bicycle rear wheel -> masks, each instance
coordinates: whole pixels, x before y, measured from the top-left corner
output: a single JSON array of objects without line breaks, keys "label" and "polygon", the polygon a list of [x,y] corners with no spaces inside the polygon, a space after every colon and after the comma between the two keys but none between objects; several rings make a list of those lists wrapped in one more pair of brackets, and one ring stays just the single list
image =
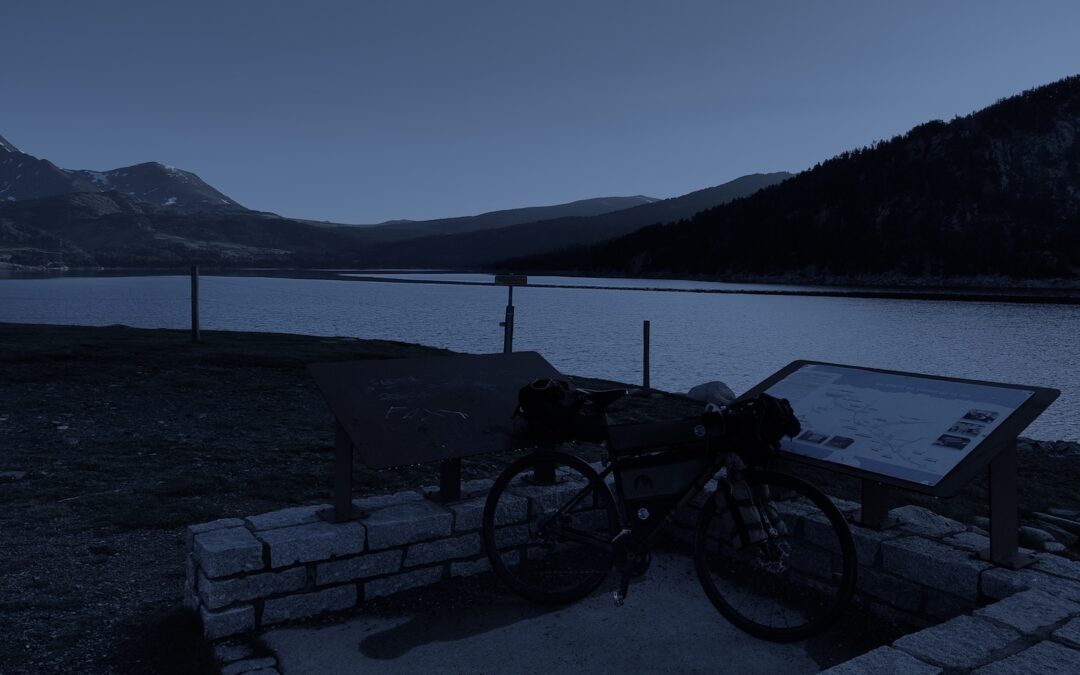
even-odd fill
[{"label": "bicycle rear wheel", "polygon": [[613,565],[611,541],[619,529],[618,511],[609,488],[590,466],[578,458],[558,452],[537,452],[522,458],[510,465],[493,484],[485,505],[482,528],[485,549],[495,572],[511,589],[533,602],[548,604],[561,604],[584,597],[602,582]]},{"label": "bicycle rear wheel", "polygon": [[[744,480],[728,484],[724,480],[702,509],[695,544],[695,566],[704,591],[723,616],[745,632],[769,641],[788,642],[809,638],[830,626],[848,605],[855,587],[856,559],[852,537],[843,515],[825,495],[802,480],[778,472],[750,469],[741,473]],[[746,505],[747,496],[752,496],[753,505]]]}]

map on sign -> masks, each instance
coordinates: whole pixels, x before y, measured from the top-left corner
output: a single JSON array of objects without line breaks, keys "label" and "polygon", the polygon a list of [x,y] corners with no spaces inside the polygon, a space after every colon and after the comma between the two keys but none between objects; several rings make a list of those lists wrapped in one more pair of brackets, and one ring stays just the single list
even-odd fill
[{"label": "map on sign", "polygon": [[1034,395],[1034,391],[871,371],[857,368],[807,363],[767,389],[767,394],[788,399],[803,427],[798,438],[783,440],[784,451],[867,470],[899,479],[934,486],[1021,405]]}]

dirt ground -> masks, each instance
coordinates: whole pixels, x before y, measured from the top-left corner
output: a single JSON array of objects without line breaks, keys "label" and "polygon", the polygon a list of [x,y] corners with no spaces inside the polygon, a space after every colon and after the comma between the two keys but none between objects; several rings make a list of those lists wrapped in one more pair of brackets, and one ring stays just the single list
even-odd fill
[{"label": "dirt ground", "polygon": [[[27,472],[22,479],[0,483],[0,673],[105,672],[216,672],[193,616],[178,610],[183,580],[183,528],[191,523],[243,515],[328,499],[334,422],[304,367],[309,362],[427,355],[440,351],[412,344],[273,334],[206,332],[202,343],[193,345],[185,331],[0,324],[0,472]],[[1020,451],[1021,510],[1044,510],[1051,506],[1080,509],[1080,453],[1073,444],[1023,445]],[[357,495],[437,484],[437,465],[378,472],[357,465],[353,473]],[[965,520],[985,512],[985,481],[933,508]],[[494,475],[506,457],[486,457],[462,462],[465,478]],[[819,479],[839,494],[855,495],[855,482],[824,475]]]}]

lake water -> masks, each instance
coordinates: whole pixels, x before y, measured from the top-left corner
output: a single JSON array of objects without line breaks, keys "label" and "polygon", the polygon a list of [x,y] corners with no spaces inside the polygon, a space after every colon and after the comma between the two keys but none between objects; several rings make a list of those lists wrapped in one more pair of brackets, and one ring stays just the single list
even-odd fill
[{"label": "lake water", "polygon": [[[537,350],[562,372],[634,382],[641,382],[642,320],[651,320],[652,386],[676,392],[715,378],[741,392],[797,358],[1059,388],[1063,395],[1026,433],[1043,440],[1080,440],[1080,338],[1080,306],[718,294],[564,288],[523,288],[515,291],[515,350]],[[506,289],[492,286],[362,282],[350,280],[222,276],[202,276],[200,289],[202,329],[267,331],[407,341],[477,353],[501,351]],[[11,322],[182,328],[189,326],[189,279],[184,276],[131,276],[0,280],[0,322]],[[714,283],[649,281],[650,286],[710,288]],[[613,279],[573,279],[565,283],[612,286]],[[490,280],[490,275],[446,275],[459,281]],[[558,278],[530,277],[532,283],[558,283]],[[618,284],[642,285],[625,279]]]}]

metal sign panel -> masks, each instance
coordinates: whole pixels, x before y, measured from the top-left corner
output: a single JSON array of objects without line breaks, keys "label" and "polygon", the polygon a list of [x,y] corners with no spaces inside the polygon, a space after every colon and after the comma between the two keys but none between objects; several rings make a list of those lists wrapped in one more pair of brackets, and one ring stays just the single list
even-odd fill
[{"label": "metal sign panel", "polygon": [[785,439],[782,448],[791,457],[827,466],[831,469],[920,492],[944,496],[954,494],[1059,396],[1057,389],[969,380],[797,360],[752,389],[747,396],[763,392],[789,400],[804,429],[796,439]]},{"label": "metal sign panel", "polygon": [[561,377],[557,370],[534,351],[486,355],[464,355],[312,364],[309,369],[326,400],[365,464],[375,469],[438,461],[512,449],[513,416],[516,409],[519,389],[535,379]]}]

